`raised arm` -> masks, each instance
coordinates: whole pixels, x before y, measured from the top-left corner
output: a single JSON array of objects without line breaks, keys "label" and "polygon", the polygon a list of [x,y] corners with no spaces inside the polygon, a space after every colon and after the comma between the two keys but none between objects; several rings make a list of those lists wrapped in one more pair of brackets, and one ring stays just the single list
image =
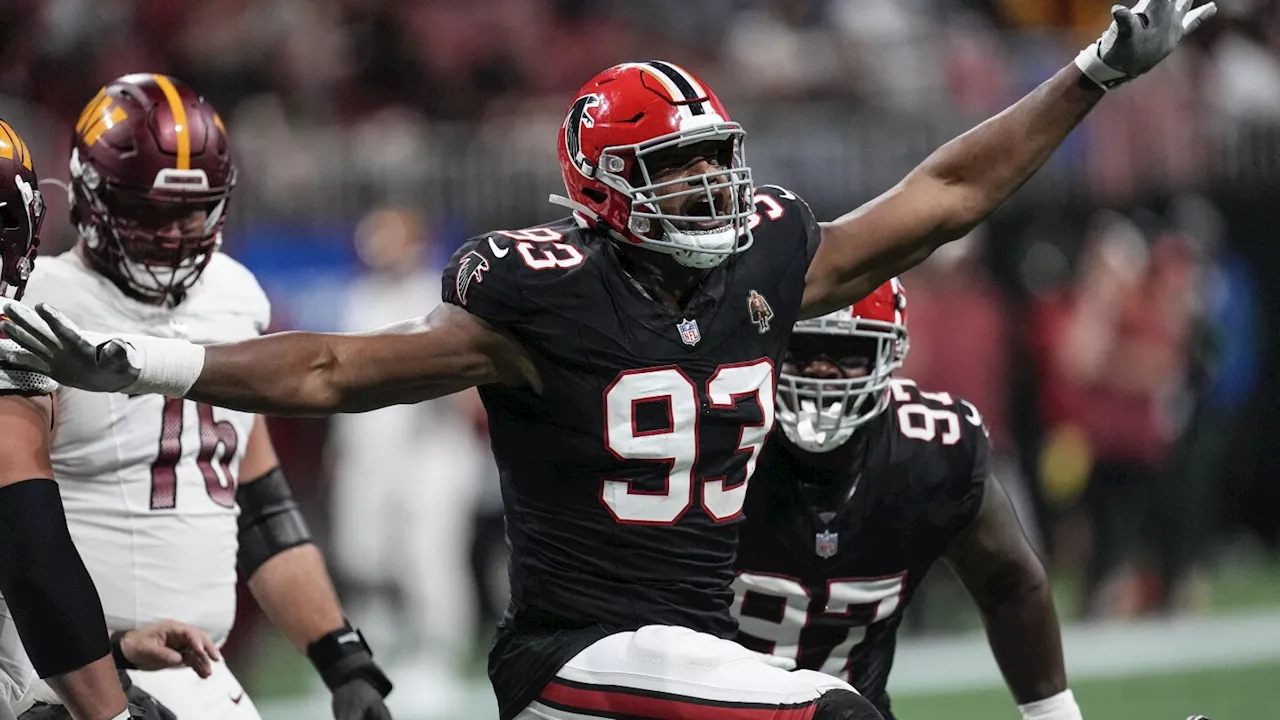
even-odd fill
[{"label": "raised arm", "polygon": [[541,382],[529,354],[513,339],[456,305],[443,304],[425,318],[403,321],[371,332],[350,334],[286,332],[239,342],[202,347],[185,341],[129,335],[107,335],[81,330],[55,309],[44,304],[32,309],[13,302],[6,304],[4,328],[26,351],[4,350],[0,365],[38,370],[67,385],[98,392],[155,393],[185,397],[228,408],[273,415],[324,415],[342,412],[361,412],[396,404],[412,403],[445,395],[473,386],[496,383],[541,390]]},{"label": "raised arm", "polygon": [[850,305],[892,277],[918,264],[940,245],[964,236],[1022,186],[1044,163],[1108,90],[1147,71],[1172,51],[1181,38],[1214,12],[1213,2],[1191,11],[1192,0],[1143,0],[1131,10],[1119,6],[1113,13],[1115,21],[1101,39],[1083,51],[1077,60],[1009,108],[938,149],[893,188],[858,209],[822,226],[822,241],[807,274],[802,316],[812,317]]}]

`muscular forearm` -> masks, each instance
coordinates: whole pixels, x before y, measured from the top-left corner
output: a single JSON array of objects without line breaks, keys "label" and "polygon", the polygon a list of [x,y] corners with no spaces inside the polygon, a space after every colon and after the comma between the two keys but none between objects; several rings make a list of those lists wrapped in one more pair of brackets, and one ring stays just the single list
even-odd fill
[{"label": "muscular forearm", "polygon": [[289,639],[299,650],[305,652],[308,645],[327,633],[343,626],[345,621],[322,557],[314,544],[303,544],[279,553],[263,564],[249,580],[249,588],[268,617]]},{"label": "muscular forearm", "polygon": [[199,377],[185,396],[211,404],[270,415],[324,415],[342,412],[361,412],[401,403],[411,403],[440,397],[480,384],[524,379],[532,366],[522,348],[456,307],[443,306],[427,318],[403,321],[368,333],[336,334],[285,332],[242,342],[207,346]]},{"label": "muscular forearm", "polygon": [[1005,594],[1001,601],[982,609],[983,622],[995,658],[1016,701],[1021,704],[1050,697],[1067,689],[1058,620],[1047,580]]},{"label": "muscular forearm", "polygon": [[47,678],[46,682],[56,692],[71,715],[76,720],[112,720],[125,711],[127,703],[115,666],[110,656],[106,656],[76,670]]},{"label": "muscular forearm", "polygon": [[812,317],[855,303],[880,284],[918,264],[943,243],[956,240],[972,230],[1033,175],[1103,94],[1072,64],[1011,107],[936,150],[896,186],[852,212],[822,226],[822,242],[808,271],[801,317]]},{"label": "muscular forearm", "polygon": [[198,379],[187,394],[188,398],[238,410],[283,415],[317,415],[335,412],[341,398],[331,382],[338,360],[327,336],[317,333],[285,332],[241,342],[208,346],[205,351],[204,364]]},{"label": "muscular forearm", "polygon": [[938,149],[915,170],[906,182],[926,178],[947,188],[950,197],[934,238],[936,245],[961,237],[989,215],[1037,171],[1101,98],[1104,91],[1084,76],[1074,64],[1068,66],[1012,106]]}]

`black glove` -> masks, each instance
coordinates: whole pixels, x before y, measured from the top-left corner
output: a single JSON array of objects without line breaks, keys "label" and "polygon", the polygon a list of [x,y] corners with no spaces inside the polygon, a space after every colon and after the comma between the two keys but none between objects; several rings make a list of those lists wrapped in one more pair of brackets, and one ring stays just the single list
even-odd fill
[{"label": "black glove", "polygon": [[310,644],[307,649],[307,655],[333,694],[332,707],[335,720],[391,720],[391,716],[382,699],[392,690],[392,684],[373,659],[372,652],[359,631],[347,624]]},{"label": "black glove", "polygon": [[336,688],[332,694],[332,709],[335,720],[392,720],[392,716],[384,703],[382,694],[365,678],[355,678]]},{"label": "black glove", "polygon": [[177,715],[144,690],[133,684],[127,672],[119,669],[118,673],[127,700],[131,719],[144,720],[177,720]]}]

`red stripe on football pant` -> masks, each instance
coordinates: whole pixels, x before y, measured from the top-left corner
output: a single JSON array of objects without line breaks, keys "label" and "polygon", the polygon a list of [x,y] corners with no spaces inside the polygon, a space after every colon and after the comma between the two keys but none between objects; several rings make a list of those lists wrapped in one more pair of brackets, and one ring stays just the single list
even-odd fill
[{"label": "red stripe on football pant", "polygon": [[572,687],[558,683],[553,680],[543,690],[539,699],[585,712],[615,713],[658,720],[703,720],[709,718],[716,720],[812,720],[816,701],[797,706],[773,707],[745,706],[741,707],[688,699],[662,698],[616,691],[597,690]]}]

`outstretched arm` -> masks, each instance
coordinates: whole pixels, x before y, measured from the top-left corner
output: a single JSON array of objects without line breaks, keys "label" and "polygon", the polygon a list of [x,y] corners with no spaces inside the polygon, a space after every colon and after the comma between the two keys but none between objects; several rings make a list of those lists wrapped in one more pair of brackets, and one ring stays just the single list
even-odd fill
[{"label": "outstretched arm", "polygon": [[456,305],[443,304],[425,318],[405,321],[365,333],[339,334],[284,332],[240,342],[201,347],[185,341],[132,335],[118,336],[82,331],[54,308],[40,304],[35,310],[10,301],[4,308],[7,317],[0,326],[26,350],[0,349],[0,365],[42,372],[67,385],[100,392],[155,393],[185,397],[228,408],[273,415],[324,415],[342,412],[361,412],[396,404],[412,403],[443,396],[472,386],[499,383],[541,391],[540,380],[529,354],[514,340]]},{"label": "outstretched arm", "polygon": [[1166,56],[1181,39],[1215,11],[1213,2],[1191,11],[1192,0],[1143,0],[1131,10],[1118,6],[1113,12],[1115,21],[1105,35],[1064,69],[1009,108],[938,149],[892,189],[849,214],[822,226],[822,240],[806,277],[802,317],[814,317],[854,303],[888,279],[918,264],[940,245],[964,236],[1022,186],[1041,166],[1102,97],[1106,90],[1145,72]]},{"label": "outstretched arm", "polygon": [[985,480],[983,502],[976,517],[952,542],[946,553],[946,558],[978,605],[993,654],[1016,700],[1022,706],[1052,700],[1051,704],[1070,706],[1064,714],[1033,715],[1054,720],[1078,720],[1080,711],[1068,712],[1076,706],[1067,691],[1059,627],[1048,580],[1042,565],[1029,544],[1004,489],[992,475]]}]

